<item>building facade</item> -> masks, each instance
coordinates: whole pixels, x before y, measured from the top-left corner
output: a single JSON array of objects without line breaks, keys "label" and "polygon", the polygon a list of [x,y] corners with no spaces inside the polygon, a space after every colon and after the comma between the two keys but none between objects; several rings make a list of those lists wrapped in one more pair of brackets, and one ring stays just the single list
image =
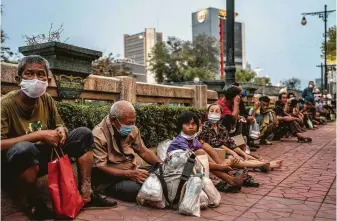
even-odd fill
[{"label": "building facade", "polygon": [[[220,25],[219,15],[224,13],[226,11],[215,8],[208,8],[192,13],[192,35],[193,39],[199,35],[204,34],[214,37],[218,40],[220,40],[220,30],[219,23]],[[239,69],[246,69],[247,60],[246,59],[245,31],[245,24],[242,22],[235,22],[234,29],[234,47],[235,45],[234,53],[236,68]],[[225,19],[224,22],[223,28],[224,40],[224,61],[226,61],[225,51],[226,49],[226,30]],[[218,75],[216,79],[220,79],[220,70]],[[220,62],[219,65],[220,68]]]},{"label": "building facade", "polygon": [[147,71],[146,78],[146,83],[156,83],[154,76],[148,69],[150,57],[148,56],[152,53],[152,48],[158,43],[163,41],[163,37],[162,33],[156,32],[155,28],[147,28],[142,32],[130,35],[124,33],[124,56],[125,58],[134,60],[136,64],[145,65]]}]

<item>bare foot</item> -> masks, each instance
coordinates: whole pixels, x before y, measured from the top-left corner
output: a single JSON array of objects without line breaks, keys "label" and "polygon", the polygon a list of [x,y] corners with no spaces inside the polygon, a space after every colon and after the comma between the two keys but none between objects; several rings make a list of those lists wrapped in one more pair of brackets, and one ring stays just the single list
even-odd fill
[{"label": "bare foot", "polygon": [[282,167],[282,162],[284,161],[280,160],[275,160],[277,161],[271,161],[270,164],[270,168],[277,168],[278,169]]}]

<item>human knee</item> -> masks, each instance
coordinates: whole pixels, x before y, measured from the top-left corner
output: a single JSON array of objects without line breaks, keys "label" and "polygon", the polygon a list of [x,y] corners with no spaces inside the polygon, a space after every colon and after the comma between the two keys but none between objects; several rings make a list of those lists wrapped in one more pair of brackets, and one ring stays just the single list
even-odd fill
[{"label": "human knee", "polygon": [[8,160],[11,161],[17,159],[37,159],[38,155],[39,155],[39,151],[33,143],[25,141],[15,144],[12,148],[11,148],[8,150],[7,155]]},{"label": "human knee", "polygon": [[195,151],[195,154],[198,155],[206,155],[207,154],[203,149],[199,149]]}]

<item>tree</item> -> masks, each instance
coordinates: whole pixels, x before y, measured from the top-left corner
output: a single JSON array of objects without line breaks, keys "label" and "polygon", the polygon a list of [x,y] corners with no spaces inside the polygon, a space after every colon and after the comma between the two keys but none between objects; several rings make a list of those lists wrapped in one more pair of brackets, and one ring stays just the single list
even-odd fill
[{"label": "tree", "polygon": [[197,77],[202,80],[214,79],[215,75],[218,71],[218,45],[216,39],[212,37],[204,35],[197,36],[193,42],[189,41],[184,41],[175,37],[168,37],[168,41],[159,43],[155,45],[151,53],[149,70],[155,74],[156,81],[160,83],[165,82],[174,82],[191,81]]},{"label": "tree", "polygon": [[254,71],[250,70],[246,70],[240,69],[242,70],[237,70],[235,74],[235,80],[238,82],[250,82],[255,78],[257,74]]},{"label": "tree", "polygon": [[255,77],[253,80],[255,84],[266,85],[268,86],[271,85],[270,78],[268,77]]},{"label": "tree", "polygon": [[8,37],[4,31],[5,30],[1,29],[1,61],[8,62],[10,61],[10,57],[13,56],[14,53],[11,51],[9,47],[7,47],[4,45],[6,41],[8,38]]},{"label": "tree", "polygon": [[[48,34],[41,34],[29,36],[25,35],[22,36],[25,41],[27,45],[35,45],[43,43],[50,42],[54,41],[61,42],[61,36],[64,30],[63,27],[63,23],[58,29],[54,30],[53,29],[53,23],[52,23],[49,30]],[[65,38],[67,39],[62,42],[64,43],[70,38]]]},{"label": "tree", "polygon": [[132,76],[131,68],[125,65],[125,63],[117,63],[116,61],[116,57],[112,54],[114,53],[110,53],[107,57],[102,57],[92,63],[92,72],[94,75],[98,75],[111,77],[120,76]]},{"label": "tree", "polygon": [[[0,61],[5,62],[11,62],[10,59],[14,54],[9,47],[5,46],[5,43],[9,38],[3,29],[1,29],[1,56]],[[0,13],[2,17],[3,11],[3,5],[0,5]]]},{"label": "tree", "polygon": [[[336,26],[332,26],[334,27],[329,28],[327,34],[327,59],[336,61]],[[322,53],[322,57],[324,57],[325,47],[324,40],[322,43],[321,49]]]},{"label": "tree", "polygon": [[281,81],[281,83],[289,89],[298,90],[299,90],[301,86],[301,82],[300,79],[293,77],[284,81]]}]

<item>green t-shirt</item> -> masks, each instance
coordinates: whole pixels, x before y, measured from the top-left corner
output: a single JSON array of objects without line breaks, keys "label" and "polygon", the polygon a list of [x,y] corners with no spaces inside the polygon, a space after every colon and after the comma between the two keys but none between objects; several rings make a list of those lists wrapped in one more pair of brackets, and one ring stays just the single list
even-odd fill
[{"label": "green t-shirt", "polygon": [[19,105],[16,98],[20,90],[10,92],[1,98],[1,139],[12,138],[25,135],[36,131],[49,129],[52,130],[64,125],[64,124],[58,112],[55,102],[51,96],[46,93],[38,98],[38,102],[35,109],[31,110],[25,109]]}]

